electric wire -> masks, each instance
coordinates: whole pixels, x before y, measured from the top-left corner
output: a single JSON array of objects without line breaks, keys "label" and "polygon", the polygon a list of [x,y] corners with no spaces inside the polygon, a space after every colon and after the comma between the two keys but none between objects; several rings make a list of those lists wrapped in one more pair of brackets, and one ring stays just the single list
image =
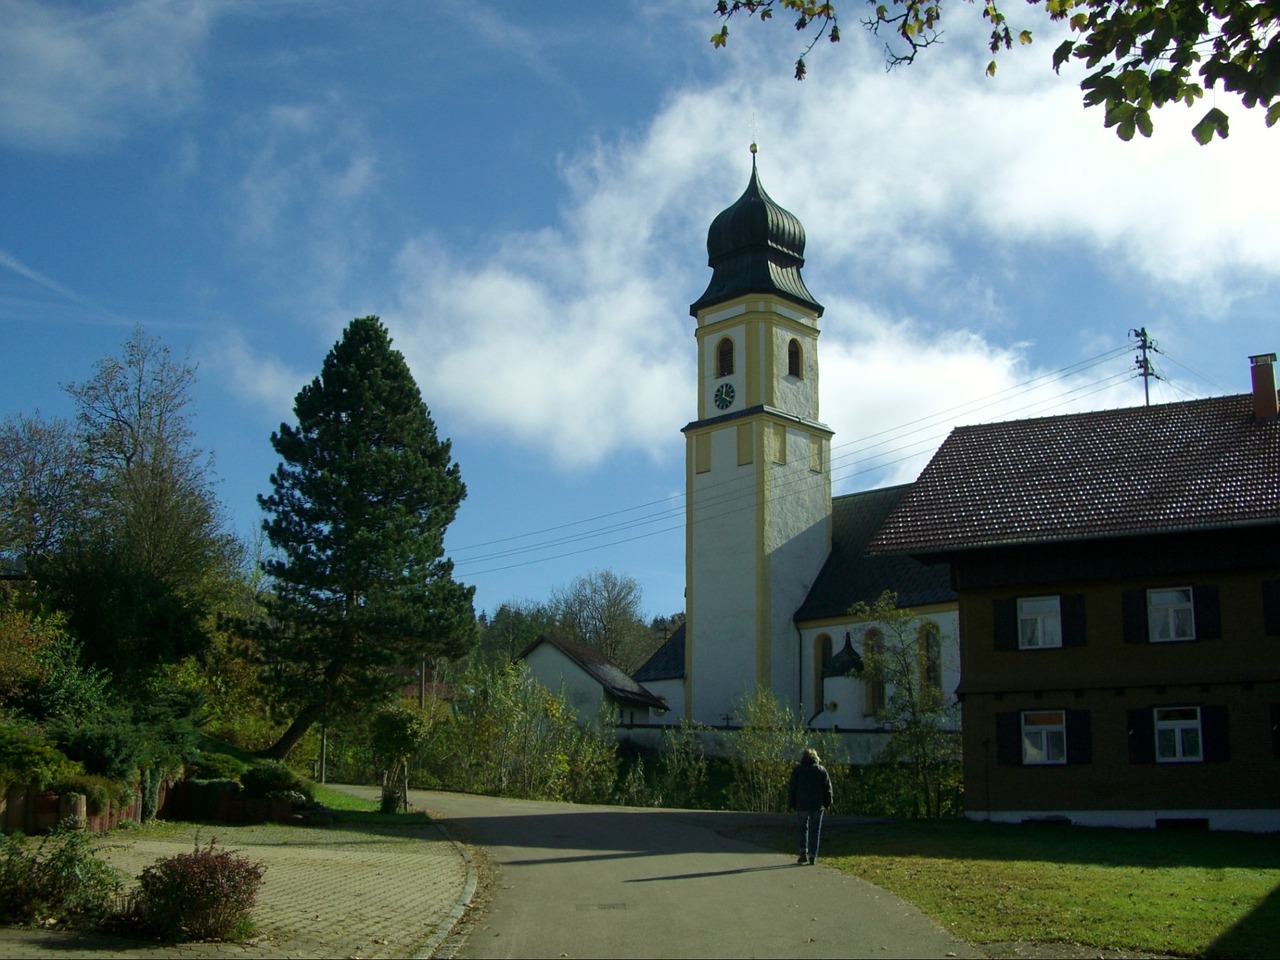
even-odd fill
[{"label": "electric wire", "polygon": [[[869,440],[894,434],[908,435],[919,430],[901,434],[905,428],[922,424],[936,424],[937,420],[953,423],[956,416],[995,405],[1002,398],[1038,383],[1063,379],[1072,373],[1097,365],[1129,350],[1126,345],[1049,373],[1043,374],[996,392],[872,434],[845,442],[833,448],[831,462],[833,469],[838,462],[887,443],[890,439],[881,440],[878,444],[866,445]],[[676,494],[637,505],[578,520],[563,523],[527,532],[455,548],[450,552],[456,558],[462,553],[483,548],[541,536],[632,513],[675,501],[683,505],[684,494]],[[492,553],[468,558],[468,562],[492,558]],[[560,538],[544,541],[548,544],[560,543]],[[848,450],[839,456],[834,456],[835,450]],[[650,518],[641,518],[640,522],[647,522]],[[931,442],[935,436],[921,442]]]},{"label": "electric wire", "polygon": [[[956,420],[1000,406],[1000,419],[1037,416],[1107,390],[1121,381],[1139,376],[1132,369],[1070,386],[1067,390],[1039,396],[1010,409],[1001,405],[1018,395],[1046,388],[1108,362],[1132,348],[1127,344],[978,398],[834,446],[828,465],[833,485],[875,473],[930,454],[952,430]],[[679,493],[602,514],[449,550],[459,575],[471,578],[560,559],[641,540],[683,529],[687,523],[685,493]],[[699,490],[699,507],[706,522],[756,506],[754,482],[733,478]],[[791,496],[796,485],[808,482],[807,458],[801,457],[805,464],[777,484],[771,502]]]}]

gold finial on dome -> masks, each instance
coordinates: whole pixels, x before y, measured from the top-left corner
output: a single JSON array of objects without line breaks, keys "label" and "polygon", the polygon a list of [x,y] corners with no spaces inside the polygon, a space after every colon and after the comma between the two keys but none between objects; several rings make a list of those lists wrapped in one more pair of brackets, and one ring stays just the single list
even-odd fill
[{"label": "gold finial on dome", "polygon": [[750,152],[753,156],[757,154],[758,150],[757,144],[753,141],[749,148]]}]

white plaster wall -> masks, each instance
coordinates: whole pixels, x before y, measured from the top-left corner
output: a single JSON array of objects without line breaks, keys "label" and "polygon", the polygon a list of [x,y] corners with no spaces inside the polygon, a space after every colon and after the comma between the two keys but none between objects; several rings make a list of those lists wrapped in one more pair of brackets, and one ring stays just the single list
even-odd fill
[{"label": "white plaster wall", "polygon": [[[850,764],[859,765],[870,763],[887,742],[887,734],[858,734],[842,731],[830,735],[840,741],[841,749]],[[706,755],[718,757],[730,757],[735,755],[738,743],[738,732],[731,730],[693,730],[694,735],[700,740]],[[614,732],[619,739],[625,738],[653,749],[660,749],[662,745],[662,726],[617,728]],[[835,759],[824,755],[824,762],[832,763]]]},{"label": "white plaster wall", "polygon": [[[761,586],[760,553],[764,554],[767,570],[762,579],[767,595],[768,683],[776,698],[795,709],[799,693],[799,660],[793,618],[826,558],[830,540],[830,489],[828,475],[810,470],[808,433],[797,430],[787,431],[788,463],[772,463],[772,442],[764,444],[764,464],[737,465],[737,427],[733,424],[712,434],[712,471],[694,476],[690,629],[692,649],[692,720],[721,725],[764,677],[756,676],[756,642],[760,625],[757,593]],[[757,493],[758,472],[767,477],[762,491]],[[756,421],[754,430],[766,430],[764,421]],[[799,454],[793,461],[789,455],[793,448]]]},{"label": "white plaster wall", "polygon": [[[746,402],[746,332],[742,325],[732,325],[719,330],[706,332],[702,341],[699,397],[700,401],[699,418],[707,419],[741,410]],[[734,373],[725,377],[716,377],[718,346],[726,337],[734,342]],[[733,404],[724,411],[714,405],[714,393],[719,386],[726,383],[733,385],[735,396]]]},{"label": "white plaster wall", "polygon": [[593,677],[551,645],[543,642],[524,661],[526,669],[543,686],[555,695],[563,691],[565,702],[574,709],[582,720],[592,720],[598,716],[604,688]]},{"label": "white plaster wall", "polygon": [[[773,330],[773,353],[776,365],[775,376],[775,406],[779,409],[797,416],[815,420],[819,418],[816,326],[810,321],[804,325],[814,331],[812,335],[789,327],[778,327]],[[793,338],[799,341],[802,349],[802,378],[788,377],[788,345]]]},{"label": "white plaster wall", "polygon": [[664,713],[652,708],[649,713],[649,722],[653,724],[668,725],[679,725],[684,717],[684,698],[685,684],[683,679],[669,679],[671,680],[652,681],[644,683],[644,687],[656,696],[665,698],[670,709]]},{"label": "white plaster wall", "polygon": [[[810,470],[808,434],[798,430],[787,430],[788,463],[784,464],[769,463],[770,479],[766,507],[768,586],[770,594],[771,687],[776,698],[797,710],[801,693],[799,679],[801,662],[793,616],[806,597],[829,552],[830,538],[830,485],[827,475]],[[802,455],[791,458],[792,449]]]},{"label": "white plaster wall", "polygon": [[1207,820],[1209,829],[1262,833],[1280,832],[1280,809],[1149,809],[1145,810],[1122,810],[994,811],[989,814],[981,811],[966,811],[966,817],[971,820],[1010,823],[1042,821],[1052,817],[1064,817],[1079,826],[1133,829],[1151,829],[1156,827],[1157,820]]},{"label": "white plaster wall", "polygon": [[692,720],[709,724],[721,724],[745,691],[753,689],[756,683],[755,621],[757,518],[755,488],[755,463],[737,466],[737,427],[732,423],[711,434],[711,472],[694,475],[691,514],[690,578],[693,588],[689,601],[688,639],[693,665],[687,679],[692,685]]},{"label": "white plaster wall", "polygon": [[[866,684],[860,677],[827,678],[825,684],[826,693],[821,702],[828,703],[833,700],[839,705],[836,711],[825,710],[813,719],[812,726],[819,729],[870,730],[879,728],[875,719],[865,715],[866,699]],[[812,717],[819,704],[819,694],[813,688],[815,648],[817,638],[824,633],[831,637],[833,654],[839,653],[844,645],[845,632],[851,633],[855,650],[863,654],[862,632],[872,624],[851,622],[807,626],[801,630],[802,668],[805,719]],[[913,619],[912,634],[927,619],[938,624],[942,638],[941,649],[942,687],[950,702],[954,702],[954,693],[960,681],[959,632],[958,608],[928,612]],[[951,729],[960,729],[960,714],[956,709]],[[892,692],[891,684],[886,690],[886,699]]]}]

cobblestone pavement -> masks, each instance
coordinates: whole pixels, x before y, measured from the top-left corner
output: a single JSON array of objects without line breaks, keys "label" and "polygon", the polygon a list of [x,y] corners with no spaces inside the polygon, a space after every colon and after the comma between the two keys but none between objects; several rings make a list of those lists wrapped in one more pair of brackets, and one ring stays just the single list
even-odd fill
[{"label": "cobblestone pavement", "polygon": [[199,957],[430,957],[456,923],[475,886],[475,873],[468,854],[434,827],[311,827],[276,825],[198,827],[189,823],[153,827],[135,837],[118,834],[102,855],[132,879],[157,859],[192,851],[198,836],[201,845],[216,837],[219,848],[234,850],[266,867],[254,916],[260,935],[244,944],[195,944],[156,946],[116,938],[16,928],[0,929],[0,956],[15,957]]}]

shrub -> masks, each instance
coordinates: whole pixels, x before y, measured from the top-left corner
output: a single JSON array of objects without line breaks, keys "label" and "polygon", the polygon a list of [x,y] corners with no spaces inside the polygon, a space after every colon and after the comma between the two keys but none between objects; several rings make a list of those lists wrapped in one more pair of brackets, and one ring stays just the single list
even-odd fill
[{"label": "shrub", "polygon": [[222,753],[206,753],[198,761],[199,779],[216,780],[239,780],[248,769],[248,765],[230,754]]},{"label": "shrub", "polygon": [[304,806],[312,802],[308,796],[296,790],[279,790],[267,792],[265,799],[273,801],[284,801],[289,803],[296,807]]},{"label": "shrub", "polygon": [[217,818],[220,798],[225,796],[229,799],[236,799],[241,791],[241,786],[237,781],[229,779],[193,779],[188,781],[188,785],[191,815],[195,820],[211,820]]},{"label": "shrub", "polygon": [[253,763],[242,775],[240,779],[246,799],[265,799],[270,794],[283,791],[297,792],[310,801],[312,794],[310,784],[282,762],[271,760],[260,760]]},{"label": "shrub", "polygon": [[53,743],[43,736],[10,724],[0,724],[0,789],[13,785],[32,785],[42,789],[58,779],[80,772],[80,767],[55,747]]},{"label": "shrub", "polygon": [[665,806],[708,807],[708,760],[695,726],[683,720],[681,726],[664,729],[655,775],[655,804]]},{"label": "shrub", "polygon": [[120,709],[103,711],[84,723],[76,724],[61,722],[50,726],[63,751],[70,757],[82,763],[88,772],[124,782],[134,782],[139,767],[143,764],[148,748],[145,732],[133,723],[127,711]]},{"label": "shrub", "polygon": [[263,866],[233,852],[217,848],[215,837],[203,849],[197,841],[193,852],[163,859],[145,868],[139,878],[139,887],[135,904],[139,917],[146,926],[160,936],[175,940],[242,939],[252,933],[251,915],[262,880]]},{"label": "shrub", "polygon": [[99,919],[109,913],[121,888],[120,873],[96,855],[97,849],[85,833],[58,827],[33,847],[19,835],[0,835],[0,923],[23,923],[37,920],[62,922],[79,919]]},{"label": "shrub", "polygon": [[769,690],[758,688],[753,692],[743,697],[737,711],[742,724],[731,760],[734,776],[733,781],[726,793],[726,799],[732,809],[756,812],[786,811],[790,773],[802,751],[813,737],[787,705],[779,703]]},{"label": "shrub", "polygon": [[[849,803],[841,806],[847,812],[855,812],[861,815],[912,818],[926,815],[920,806],[918,783],[914,770],[908,765],[878,761],[855,769],[850,780]],[[933,816],[947,817],[963,815],[962,771],[959,762],[948,765],[938,776],[938,793],[931,806]]]},{"label": "shrub", "polygon": [[733,776],[725,791],[725,801],[730,809],[761,812],[786,811],[791,770],[806,747],[816,748],[827,764],[835,788],[839,786],[847,766],[844,748],[838,739],[826,732],[806,729],[787,705],[779,703],[770,691],[761,688],[743,698],[739,707],[742,729],[735,742],[736,749],[730,760]]},{"label": "shrub", "polygon": [[461,682],[470,695],[458,714],[433,716],[423,755],[430,775],[454,789],[516,797],[581,802],[607,802],[617,778],[617,759],[614,741],[601,733],[597,723],[580,729],[577,716],[560,695],[552,694],[521,669],[512,665],[491,667],[479,663]]},{"label": "shrub", "polygon": [[92,815],[98,815],[123,806],[125,785],[119,782],[103,776],[88,774],[73,774],[59,778],[50,786],[53,791],[60,794],[69,794],[76,793],[85,795],[88,811]]}]

